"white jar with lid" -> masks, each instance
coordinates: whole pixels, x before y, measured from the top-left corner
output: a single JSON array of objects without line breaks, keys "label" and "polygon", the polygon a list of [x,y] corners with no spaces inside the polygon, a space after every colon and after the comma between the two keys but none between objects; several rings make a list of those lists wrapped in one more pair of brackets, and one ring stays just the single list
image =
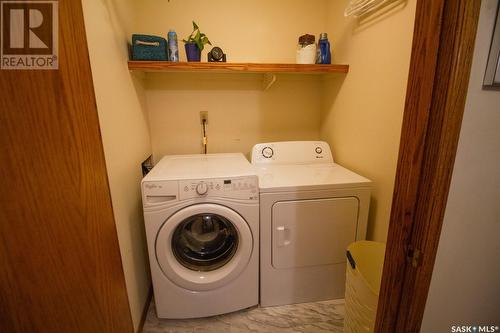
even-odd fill
[{"label": "white jar with lid", "polygon": [[317,50],[315,42],[315,36],[313,35],[306,34],[299,37],[299,41],[296,56],[296,64],[315,64],[316,62]]}]

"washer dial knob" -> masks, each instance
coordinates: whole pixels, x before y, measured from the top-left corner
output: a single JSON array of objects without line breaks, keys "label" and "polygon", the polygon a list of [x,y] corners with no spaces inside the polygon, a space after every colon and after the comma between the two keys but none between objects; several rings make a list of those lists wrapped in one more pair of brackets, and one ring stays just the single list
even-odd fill
[{"label": "washer dial knob", "polygon": [[318,154],[321,154],[323,150],[322,149],[322,148],[318,146],[318,147],[315,148],[315,152]]},{"label": "washer dial knob", "polygon": [[262,153],[263,157],[267,158],[271,158],[274,154],[274,152],[272,148],[270,147],[264,147],[262,151]]},{"label": "washer dial knob", "polygon": [[208,191],[208,185],[206,183],[202,182],[199,182],[196,187],[196,191],[198,195],[206,195]]}]

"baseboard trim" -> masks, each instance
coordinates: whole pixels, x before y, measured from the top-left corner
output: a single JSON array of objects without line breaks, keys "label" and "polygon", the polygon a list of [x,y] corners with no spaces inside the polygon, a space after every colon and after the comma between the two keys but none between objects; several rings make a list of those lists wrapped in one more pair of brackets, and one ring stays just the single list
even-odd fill
[{"label": "baseboard trim", "polygon": [[148,294],[143,310],[140,323],[137,330],[137,333],[142,333],[146,318],[147,318],[148,311],[150,304],[152,300],[153,293],[152,284],[149,288]]}]

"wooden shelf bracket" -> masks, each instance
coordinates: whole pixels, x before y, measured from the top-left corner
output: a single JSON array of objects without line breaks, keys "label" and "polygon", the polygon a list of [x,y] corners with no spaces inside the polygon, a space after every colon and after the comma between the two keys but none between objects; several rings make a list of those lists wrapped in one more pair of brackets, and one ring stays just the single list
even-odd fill
[{"label": "wooden shelf bracket", "polygon": [[271,86],[275,83],[277,79],[276,74],[272,73],[265,73],[263,76],[262,84],[263,90],[267,90],[271,88]]}]

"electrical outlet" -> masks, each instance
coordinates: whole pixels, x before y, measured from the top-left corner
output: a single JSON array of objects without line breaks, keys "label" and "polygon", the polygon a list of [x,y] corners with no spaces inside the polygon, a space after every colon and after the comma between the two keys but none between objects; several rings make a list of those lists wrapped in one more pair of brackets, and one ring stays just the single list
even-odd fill
[{"label": "electrical outlet", "polygon": [[208,124],[208,111],[200,111],[200,124],[204,125],[203,124],[204,119],[205,120],[205,124]]}]

